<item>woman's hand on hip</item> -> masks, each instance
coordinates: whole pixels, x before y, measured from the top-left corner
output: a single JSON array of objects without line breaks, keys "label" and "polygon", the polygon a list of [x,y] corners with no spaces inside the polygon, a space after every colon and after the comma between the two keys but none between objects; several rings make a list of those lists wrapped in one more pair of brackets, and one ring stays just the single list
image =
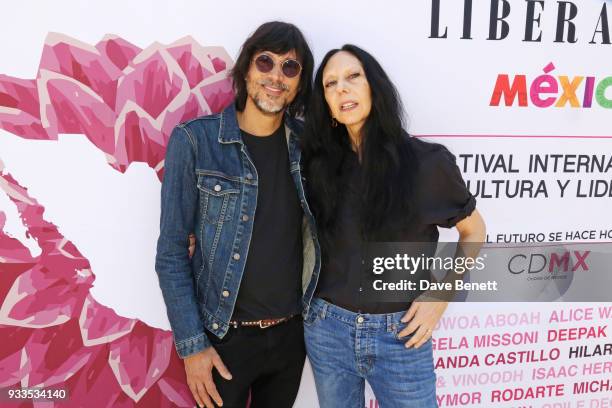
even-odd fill
[{"label": "woman's hand on hip", "polygon": [[417,298],[411,305],[406,314],[402,317],[401,321],[409,324],[397,334],[400,339],[414,333],[414,334],[405,344],[406,348],[414,347],[418,348],[432,337],[433,330],[448,306],[448,302],[441,301],[425,300]]}]

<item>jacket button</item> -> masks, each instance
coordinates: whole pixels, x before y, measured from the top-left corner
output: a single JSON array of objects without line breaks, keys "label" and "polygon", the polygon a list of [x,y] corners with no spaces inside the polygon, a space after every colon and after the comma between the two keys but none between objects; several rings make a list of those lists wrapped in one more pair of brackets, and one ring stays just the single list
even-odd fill
[{"label": "jacket button", "polygon": [[249,220],[249,216],[247,215],[243,215],[242,217],[242,221],[247,221]]},{"label": "jacket button", "polygon": [[215,330],[217,330],[219,327],[220,326],[216,323],[213,323],[212,328]]},{"label": "jacket button", "polygon": [[230,294],[229,291],[225,290],[222,292],[222,296],[226,298],[229,297]]},{"label": "jacket button", "polygon": [[217,192],[221,191],[222,187],[221,189],[221,185],[218,184],[214,186],[214,190]]},{"label": "jacket button", "polygon": [[360,315],[357,319],[358,324],[359,323],[363,323],[364,322],[364,318],[361,316]]},{"label": "jacket button", "polygon": [[238,260],[240,259],[240,254],[238,253],[234,253],[233,255],[233,259],[237,261]]},{"label": "jacket button", "polygon": [[250,173],[249,172],[246,176],[246,178],[250,180],[253,179],[253,175]]}]

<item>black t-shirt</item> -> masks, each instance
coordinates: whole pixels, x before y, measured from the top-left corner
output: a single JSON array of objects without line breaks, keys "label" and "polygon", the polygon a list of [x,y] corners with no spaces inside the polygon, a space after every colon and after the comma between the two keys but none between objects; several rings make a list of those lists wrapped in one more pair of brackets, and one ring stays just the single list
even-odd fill
[{"label": "black t-shirt", "polygon": [[[392,313],[409,309],[410,302],[367,302],[364,286],[366,250],[360,227],[360,210],[363,194],[361,167],[356,154],[351,151],[345,153],[341,169],[342,186],[340,194],[336,225],[329,247],[323,246],[323,262],[315,296],[322,297],[334,304],[352,311],[362,313]],[[455,156],[442,145],[423,141],[409,136],[407,142],[418,160],[417,173],[414,178],[415,209],[413,215],[404,218],[396,216],[384,232],[378,242],[409,242],[414,243],[437,242],[439,235],[437,226],[449,228],[471,214],[477,202],[467,188],[455,160]]]},{"label": "black t-shirt", "polygon": [[250,243],[248,255],[232,319],[241,320],[254,320],[283,317],[300,313],[301,305],[302,239],[301,234],[302,212],[296,187],[291,177],[285,129],[282,124],[272,135],[263,137],[254,136],[242,131],[242,138],[258,175],[258,192],[252,237]]}]

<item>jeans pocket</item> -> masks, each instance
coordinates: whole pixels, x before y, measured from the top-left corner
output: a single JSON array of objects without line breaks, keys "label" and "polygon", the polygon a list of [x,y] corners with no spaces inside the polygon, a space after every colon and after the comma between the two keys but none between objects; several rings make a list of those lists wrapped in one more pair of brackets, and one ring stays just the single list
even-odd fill
[{"label": "jeans pocket", "polygon": [[402,337],[399,337],[401,332],[409,325],[406,323],[398,322],[400,323],[395,324],[392,331],[391,332],[392,335],[397,341],[406,342],[415,335],[418,330],[418,328],[414,331],[413,332]]},{"label": "jeans pocket", "polygon": [[319,313],[311,309],[303,320],[303,322],[304,326],[309,327],[313,327],[311,326],[315,324],[315,322],[319,320]]}]

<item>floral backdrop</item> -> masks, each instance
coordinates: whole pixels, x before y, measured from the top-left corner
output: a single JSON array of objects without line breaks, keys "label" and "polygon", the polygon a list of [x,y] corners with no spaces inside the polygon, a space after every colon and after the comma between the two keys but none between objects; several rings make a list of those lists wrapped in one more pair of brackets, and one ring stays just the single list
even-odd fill
[{"label": "floral backdrop", "polygon": [[[23,243],[3,230],[8,216],[0,210],[0,387],[50,387],[67,389],[69,396],[68,402],[41,403],[45,406],[130,407],[187,407],[195,404],[186,385],[184,368],[174,348],[171,332],[152,327],[137,319],[123,317],[96,301],[89,291],[95,284],[95,272],[74,242],[60,232],[61,228],[45,217],[45,204],[29,194],[27,185],[23,185],[11,175],[11,169],[4,166],[0,152],[0,194],[6,194],[17,210],[19,221],[42,251],[35,257]],[[104,153],[109,166],[123,174],[132,162],[145,162],[162,180],[165,149],[172,129],[178,122],[220,111],[234,98],[228,73],[233,62],[223,47],[204,47],[188,36],[168,45],[154,43],[143,49],[118,36],[107,35],[97,44],[91,45],[58,33],[49,33],[45,40],[36,79],[23,79],[0,74],[0,128],[9,132],[8,137],[42,140],[57,140],[59,134],[79,134]],[[44,406],[30,401],[19,406]]]}]

